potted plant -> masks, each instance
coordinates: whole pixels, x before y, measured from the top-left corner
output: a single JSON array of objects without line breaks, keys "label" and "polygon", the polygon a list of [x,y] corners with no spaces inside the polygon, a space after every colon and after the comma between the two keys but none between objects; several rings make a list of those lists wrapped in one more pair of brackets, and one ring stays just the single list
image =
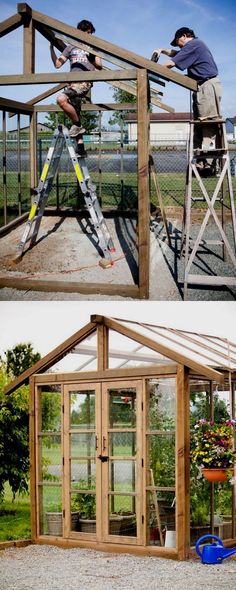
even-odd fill
[{"label": "potted plant", "polygon": [[235,420],[225,420],[218,423],[204,419],[200,419],[195,425],[191,451],[191,460],[197,465],[201,471],[203,476],[209,481],[225,481],[230,480],[233,484],[235,479],[233,477],[234,467],[236,456],[233,445],[235,428]]},{"label": "potted plant", "polygon": [[[53,504],[49,506],[46,512],[46,518],[48,530],[48,534],[54,536],[62,536],[62,521],[63,523],[62,514],[62,507],[61,503],[56,503],[58,504]],[[71,509],[71,530],[78,531],[79,522],[79,518],[80,514],[76,506],[72,504]]]},{"label": "potted plant", "polygon": [[82,479],[79,483],[79,489],[84,491],[77,493],[74,499],[74,504],[80,512],[79,527],[81,532],[94,533],[96,532],[96,496],[95,492],[90,493],[90,490],[96,490],[95,482],[92,481],[88,482]]}]

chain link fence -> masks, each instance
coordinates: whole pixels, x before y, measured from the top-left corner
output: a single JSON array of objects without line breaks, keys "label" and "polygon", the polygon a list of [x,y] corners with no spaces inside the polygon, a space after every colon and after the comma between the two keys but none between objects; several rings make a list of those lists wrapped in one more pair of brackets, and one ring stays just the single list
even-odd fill
[{"label": "chain link fence", "polygon": [[[100,130],[90,135],[84,135],[85,147],[88,155],[87,164],[91,178],[97,189],[97,195],[103,209],[116,209],[122,212],[136,212],[138,204],[138,174],[137,141],[128,141],[128,133],[122,128],[109,132],[102,131],[103,127],[101,118]],[[30,169],[29,146],[29,133],[21,130],[16,140],[16,133],[6,133],[6,140],[0,136],[0,227],[5,225],[30,209]],[[182,207],[184,202],[187,161],[187,141],[169,141],[153,141],[150,148],[164,205],[168,207]],[[52,188],[48,200],[48,206],[60,208],[82,209],[86,206],[66,147],[62,155],[57,174],[54,179]],[[53,132],[38,134],[37,145],[37,155],[38,175],[40,176],[52,138]],[[159,206],[155,183],[151,174],[150,181],[150,207],[154,209]],[[236,149],[230,152],[233,187],[236,191]],[[206,205],[198,199],[199,189],[195,178],[193,182],[194,207],[205,207]],[[209,193],[213,185],[214,179],[207,179]]]}]

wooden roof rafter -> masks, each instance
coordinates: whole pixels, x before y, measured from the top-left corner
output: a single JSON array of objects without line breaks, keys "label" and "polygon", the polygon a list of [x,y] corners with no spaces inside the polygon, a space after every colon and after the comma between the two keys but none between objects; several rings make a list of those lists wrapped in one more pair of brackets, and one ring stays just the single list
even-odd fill
[{"label": "wooden roof rafter", "polygon": [[[35,26],[39,33],[51,43],[60,51],[62,52],[66,45],[69,42],[82,49],[88,49],[88,45],[76,41],[70,38],[66,39],[60,35],[56,35],[52,29],[38,22],[34,22]],[[110,85],[116,88],[119,88],[137,97],[137,87],[136,82],[129,81],[109,81]],[[157,98],[163,95],[163,93],[155,89],[151,89],[150,96],[150,103],[168,112],[174,112],[174,109]],[[89,47],[92,53],[101,57],[101,59],[109,61],[119,67],[126,69],[129,67],[125,61],[119,60],[93,48]],[[163,82],[155,76],[152,80],[160,85],[165,86],[165,83]],[[103,65],[103,70],[109,70],[111,69]],[[57,92],[56,87],[54,92]]]},{"label": "wooden roof rafter", "polygon": [[[109,330],[112,330],[130,339],[143,347],[162,355],[169,360],[186,366],[196,374],[220,383],[224,383],[224,374],[205,364],[198,362],[186,354],[177,351],[169,345],[164,345],[159,341],[155,341],[149,336],[142,334],[124,324],[130,320],[122,320],[118,321],[112,318],[98,315],[91,315],[90,322],[58,346],[6,386],[5,393],[8,394],[13,392],[24,383],[27,383],[33,374],[45,372],[49,369],[82,342],[97,331],[98,326],[103,325]],[[138,322],[135,323],[138,327]],[[158,362],[157,367],[158,372]]]},{"label": "wooden roof rafter", "polygon": [[97,51],[101,50],[108,56],[114,57],[120,59],[134,67],[146,69],[150,75],[161,78],[164,80],[171,81],[190,90],[196,90],[196,82],[185,76],[167,69],[166,67],[155,63],[148,59],[97,37],[89,35],[56,19],[50,17],[32,9],[29,5],[20,3],[17,7],[18,14],[21,18],[12,17],[12,22],[4,25],[4,35],[7,27],[15,26],[15,28],[21,24],[24,24],[26,16],[31,17],[35,28],[40,27],[44,25],[53,31],[66,35],[75,40],[83,42],[91,48]]}]

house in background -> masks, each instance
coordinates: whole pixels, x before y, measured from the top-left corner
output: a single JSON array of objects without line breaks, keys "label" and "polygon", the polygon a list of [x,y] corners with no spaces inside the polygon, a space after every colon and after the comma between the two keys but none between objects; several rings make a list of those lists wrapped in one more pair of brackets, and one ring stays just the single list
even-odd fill
[{"label": "house in background", "polygon": [[236,116],[231,118],[226,118],[226,132],[228,141],[236,141]]},{"label": "house in background", "polygon": [[[150,113],[150,144],[161,143],[166,145],[174,143],[180,144],[184,143],[185,144],[189,136],[189,122],[192,116],[190,112],[184,112],[166,113],[160,112],[162,113]],[[125,118],[125,121],[127,125],[128,139],[129,143],[137,142],[137,119],[135,111],[134,113],[128,113]]]}]

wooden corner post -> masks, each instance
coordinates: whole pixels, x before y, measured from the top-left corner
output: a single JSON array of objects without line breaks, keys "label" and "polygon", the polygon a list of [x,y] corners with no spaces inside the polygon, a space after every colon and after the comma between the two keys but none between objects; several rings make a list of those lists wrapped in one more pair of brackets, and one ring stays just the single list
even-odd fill
[{"label": "wooden corner post", "polygon": [[189,369],[185,366],[179,363],[177,371],[177,388],[176,411],[176,483],[177,505],[177,543],[178,559],[183,560],[188,557],[190,544],[189,535],[190,528],[189,517],[190,500],[189,479],[189,454],[190,450],[189,419]]},{"label": "wooden corner post", "polygon": [[138,132],[138,238],[139,260],[139,286],[140,298],[149,299],[149,256],[150,244],[149,215],[149,151],[148,147],[149,143],[148,139],[149,135],[148,90],[148,78],[147,71],[140,68],[137,72],[137,110]]}]

